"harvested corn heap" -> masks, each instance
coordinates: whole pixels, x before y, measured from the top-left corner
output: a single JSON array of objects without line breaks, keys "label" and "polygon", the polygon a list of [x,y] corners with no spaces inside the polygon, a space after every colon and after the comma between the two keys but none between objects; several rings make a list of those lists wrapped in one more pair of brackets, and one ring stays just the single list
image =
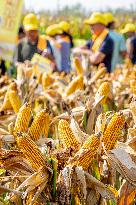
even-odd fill
[{"label": "harvested corn heap", "polygon": [[[2,182],[0,186],[0,203],[1,199],[8,204],[10,201],[7,202],[7,196],[13,199],[10,194],[16,192],[18,201],[13,201],[14,204],[52,204],[61,205],[78,204],[83,205],[114,204],[118,204],[117,200],[124,205],[127,201],[134,203],[136,179],[135,172],[135,139],[136,134],[135,123],[136,107],[134,102],[129,106],[134,94],[135,82],[129,88],[129,80],[135,80],[136,74],[132,68],[124,70],[119,69],[115,72],[111,74],[106,74],[106,67],[96,68],[92,66],[91,69],[92,75],[90,79],[90,73],[85,70],[82,76],[82,64],[79,60],[75,60],[75,64],[77,68],[76,72],[72,72],[68,74],[60,73],[55,72],[48,76],[43,76],[53,78],[54,84],[45,77],[45,88],[43,87],[40,74],[40,80],[33,88],[33,76],[22,77],[24,85],[7,83],[5,88],[12,87],[12,95],[17,86],[19,96],[25,96],[24,100],[32,103],[26,103],[22,106],[17,114],[13,110],[13,104],[7,112],[0,113],[0,141],[2,149],[0,149],[0,181]],[[78,91],[77,84],[69,96],[64,95],[72,79],[78,78],[84,79],[83,90]],[[95,108],[95,93],[97,93],[100,100]],[[86,127],[92,124],[92,135],[90,135]],[[7,89],[1,97],[1,104],[2,106]],[[111,170],[119,171],[119,177],[112,173]],[[112,92],[113,96],[112,101],[110,96],[112,83]],[[125,195],[119,195],[125,191]],[[115,107],[111,104],[115,102]],[[15,107],[20,107],[16,103]],[[105,105],[106,109],[102,109]],[[125,180],[125,184],[121,183]],[[9,190],[7,188],[15,188]],[[6,199],[2,197],[6,195]]]}]

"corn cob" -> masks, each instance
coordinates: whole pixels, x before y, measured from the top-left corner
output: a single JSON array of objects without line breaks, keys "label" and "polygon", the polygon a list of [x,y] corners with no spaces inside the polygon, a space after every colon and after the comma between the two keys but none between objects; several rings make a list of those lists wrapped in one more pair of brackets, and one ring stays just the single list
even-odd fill
[{"label": "corn cob", "polygon": [[96,156],[100,143],[99,135],[96,135],[92,134],[85,142],[77,154],[76,153],[75,159],[77,155],[78,156],[79,156],[75,163],[74,164],[78,166],[82,166],[84,170],[87,170],[89,167],[92,161]]},{"label": "corn cob", "polygon": [[46,90],[48,86],[49,87],[54,81],[54,80],[50,75],[45,72],[42,77],[42,82],[43,90]]},{"label": "corn cob", "polygon": [[4,100],[4,101],[0,109],[0,111],[11,109],[12,109],[12,106],[9,99],[9,90],[8,89],[5,95]]},{"label": "corn cob", "polygon": [[76,71],[78,75],[83,75],[83,67],[80,60],[78,60],[80,59],[76,57],[75,59],[74,57],[74,64]]},{"label": "corn cob", "polygon": [[45,117],[45,121],[43,127],[42,134],[46,137],[48,137],[49,127],[50,121],[50,117],[48,113],[44,114],[47,115]]},{"label": "corn cob", "polygon": [[90,82],[90,84],[95,82],[97,80],[103,75],[106,73],[106,67],[101,67],[91,79]]},{"label": "corn cob", "polygon": [[71,148],[69,147],[79,148],[79,143],[73,133],[68,122],[65,120],[61,120],[59,121],[58,130],[60,142],[64,147],[65,148]]},{"label": "corn cob", "polygon": [[10,83],[10,84],[5,95],[3,104],[1,108],[0,107],[0,111],[11,109],[12,109],[12,105],[9,98],[9,91],[12,90],[16,91],[17,89],[17,84],[14,82]]},{"label": "corn cob", "polygon": [[104,145],[104,149],[107,151],[113,149],[121,133],[121,131],[123,128],[125,122],[125,118],[122,113],[115,113],[113,117],[111,119],[103,135],[102,140],[102,141]]},{"label": "corn cob", "polygon": [[18,146],[25,156],[26,158],[34,169],[38,171],[40,167],[44,166],[46,163],[45,159],[41,151],[40,151],[38,147],[32,139],[27,134],[23,133],[20,132],[19,134],[17,131],[17,140],[16,138],[17,144]]},{"label": "corn cob", "polygon": [[16,91],[12,90],[10,90],[9,93],[9,99],[15,113],[18,113],[21,106],[21,102],[20,98],[17,93]]},{"label": "corn cob", "polygon": [[15,92],[17,89],[17,84],[15,82],[11,82],[13,83],[10,83],[9,88],[10,89],[14,90]]},{"label": "corn cob", "polygon": [[15,124],[14,133],[19,132],[25,132],[23,133],[27,132],[30,118],[31,111],[31,107],[29,103],[25,103],[20,109],[18,113],[17,118]]},{"label": "corn cob", "polygon": [[130,80],[130,87],[132,94],[136,95],[136,80]]},{"label": "corn cob", "polygon": [[73,93],[77,90],[79,89],[83,89],[84,85],[83,81],[83,77],[84,76],[80,75],[78,76],[74,79],[71,81],[71,84],[70,82],[66,91],[66,95],[68,96]]},{"label": "corn cob", "polygon": [[37,115],[35,117],[33,122],[32,123],[31,128],[30,126],[29,131],[28,133],[31,138],[35,141],[37,141],[40,137],[42,133],[44,125],[45,125],[46,121],[46,111],[45,109],[37,113]]},{"label": "corn cob", "polygon": [[104,104],[105,103],[108,96],[110,92],[111,88],[110,83],[108,82],[103,82],[100,86],[95,96],[95,99],[97,99],[103,96],[104,96],[104,99],[101,100],[101,104]]}]

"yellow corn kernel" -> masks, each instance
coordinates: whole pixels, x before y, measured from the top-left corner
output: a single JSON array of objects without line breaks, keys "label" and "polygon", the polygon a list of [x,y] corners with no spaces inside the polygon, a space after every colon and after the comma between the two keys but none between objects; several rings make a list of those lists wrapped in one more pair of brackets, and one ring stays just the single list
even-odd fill
[{"label": "yellow corn kernel", "polygon": [[70,124],[65,120],[60,120],[58,126],[58,130],[60,142],[63,146],[64,148],[68,148],[73,147],[77,149],[78,149],[80,145],[73,133],[70,127]]},{"label": "yellow corn kernel", "polygon": [[17,118],[15,124],[14,132],[16,133],[17,132],[25,132],[23,133],[27,132],[30,119],[31,111],[31,107],[29,103],[25,103],[20,109],[18,113]]},{"label": "yellow corn kernel", "polygon": [[83,67],[81,61],[80,62],[79,58],[75,57],[74,60],[74,64],[76,71],[78,75],[83,75]]},{"label": "yellow corn kernel", "polygon": [[125,123],[125,118],[122,113],[118,112],[120,113],[115,113],[113,117],[111,119],[103,135],[102,140],[102,141],[104,145],[104,149],[107,151],[113,149],[117,141],[121,134],[121,130],[122,130]]},{"label": "yellow corn kernel", "polygon": [[83,77],[84,76],[80,75],[78,76],[71,81],[68,86],[66,91],[66,95],[68,96],[73,93],[77,90],[80,89],[78,90],[82,90],[84,87]]},{"label": "yellow corn kernel", "polygon": [[10,90],[9,93],[9,99],[15,113],[18,113],[21,106],[21,100],[16,91],[12,90]]},{"label": "yellow corn kernel", "polygon": [[17,139],[16,137],[17,144],[20,149],[23,153],[24,155],[31,165],[35,170],[39,170],[40,167],[45,166],[46,162],[46,160],[43,155],[41,151],[40,151],[38,147],[35,143],[29,136],[28,134],[23,133],[19,132],[19,134],[17,131]]},{"label": "yellow corn kernel", "polygon": [[99,135],[96,135],[92,134],[85,142],[79,151],[76,155],[75,157],[76,161],[74,164],[78,166],[82,166],[84,170],[87,170],[89,167],[93,159],[96,158],[96,157],[100,143]]},{"label": "yellow corn kernel", "polygon": [[31,138],[35,141],[37,141],[40,137],[42,133],[44,125],[45,125],[46,121],[46,109],[43,110],[39,112],[38,112],[33,121],[30,128],[29,129],[28,133]]},{"label": "yellow corn kernel", "polygon": [[46,137],[48,137],[49,128],[50,122],[50,117],[48,113],[44,114],[47,115],[45,117],[45,121],[43,127],[42,134]]}]

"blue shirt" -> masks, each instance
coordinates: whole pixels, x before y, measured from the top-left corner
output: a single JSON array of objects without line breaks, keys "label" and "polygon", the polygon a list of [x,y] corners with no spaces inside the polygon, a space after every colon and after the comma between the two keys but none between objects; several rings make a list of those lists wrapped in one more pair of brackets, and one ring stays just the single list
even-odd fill
[{"label": "blue shirt", "polygon": [[61,39],[58,39],[58,42],[61,46],[60,50],[61,54],[61,71],[60,69],[61,73],[63,71],[67,73],[71,72],[70,71],[70,55],[71,47],[71,43],[63,40],[64,39],[59,38]]},{"label": "blue shirt", "polygon": [[[110,36],[109,37],[109,33],[103,42],[99,50],[99,52],[103,53],[104,55],[105,53],[105,57],[103,61],[103,62],[100,63],[104,63],[106,67],[108,72],[111,72],[111,67],[112,55],[114,47],[114,43]],[[88,41],[86,45],[88,49],[92,49],[91,48],[93,44],[93,43],[92,41]]]},{"label": "blue shirt", "polygon": [[114,43],[114,47],[112,59],[112,71],[114,70],[117,64],[119,64],[123,63],[123,59],[120,52],[125,51],[126,51],[125,37],[124,39],[123,35],[120,34],[112,30],[110,30],[109,34],[112,39]]}]

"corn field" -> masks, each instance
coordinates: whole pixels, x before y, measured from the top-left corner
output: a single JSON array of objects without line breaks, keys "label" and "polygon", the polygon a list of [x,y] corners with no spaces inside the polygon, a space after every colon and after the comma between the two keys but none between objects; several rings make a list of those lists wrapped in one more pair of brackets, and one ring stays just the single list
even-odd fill
[{"label": "corn field", "polygon": [[114,72],[110,74],[106,72],[106,68],[102,65],[97,68],[86,63],[82,64],[82,60],[74,56],[73,61],[73,68],[70,74],[61,73],[55,72],[50,74],[42,73],[38,70],[29,62],[17,65],[17,79],[10,79],[7,75],[0,77],[0,185],[0,205],[134,205],[136,202],[136,66],[132,65],[128,59],[124,64],[118,66]]}]

